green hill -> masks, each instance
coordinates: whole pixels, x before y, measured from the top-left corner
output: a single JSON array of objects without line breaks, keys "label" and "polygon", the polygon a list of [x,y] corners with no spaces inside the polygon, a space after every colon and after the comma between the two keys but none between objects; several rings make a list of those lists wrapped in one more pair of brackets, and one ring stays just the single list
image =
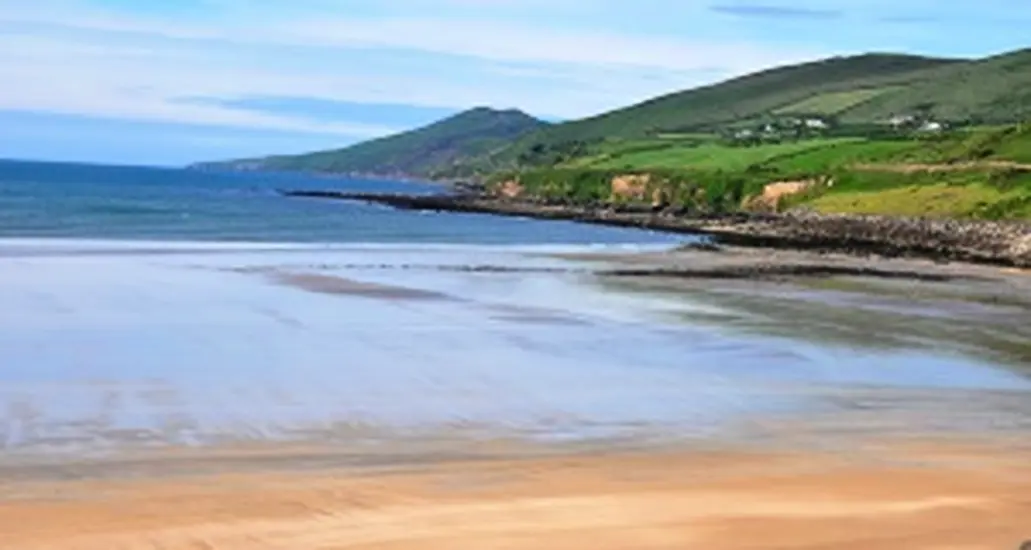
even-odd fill
[{"label": "green hill", "polygon": [[930,72],[906,86],[894,89],[851,107],[843,112],[841,117],[844,122],[863,122],[881,120],[894,114],[925,114],[940,120],[981,124],[1003,124],[1031,118],[1031,48],[970,62],[946,65]]},{"label": "green hill", "polygon": [[1011,123],[1031,118],[1031,50],[1023,50],[977,60],[940,59],[892,54],[869,54],[829,59],[768,70],[708,86],[674,93],[590,118],[554,125],[525,136],[498,156],[515,164],[532,167],[568,163],[573,159],[596,155],[613,142],[641,142],[662,138],[721,133],[786,117],[820,116],[840,125],[856,128],[851,135],[867,135],[898,115],[966,125]]},{"label": "green hill", "polygon": [[922,82],[936,74],[935,69],[955,65],[962,65],[963,61],[890,54],[868,54],[858,56],[833,58],[820,61],[772,69],[712,85],[662,96],[642,103],[589,118],[556,125],[530,136],[526,142],[550,144],[573,141],[587,141],[616,138],[631,139],[662,132],[692,132],[717,130],[726,125],[756,119],[827,94],[835,94],[840,97],[859,91],[857,101],[869,101],[879,95]]},{"label": "green hill", "polygon": [[418,129],[364,142],[345,148],[299,155],[280,156],[234,161],[221,164],[237,168],[342,173],[411,177],[466,176],[498,169],[491,161],[494,152],[506,148],[511,141],[547,124],[518,110],[497,110],[481,107],[469,110]]}]

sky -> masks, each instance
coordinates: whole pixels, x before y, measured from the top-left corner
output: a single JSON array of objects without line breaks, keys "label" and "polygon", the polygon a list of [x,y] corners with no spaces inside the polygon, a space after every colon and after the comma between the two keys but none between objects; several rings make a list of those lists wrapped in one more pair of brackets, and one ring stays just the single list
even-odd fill
[{"label": "sky", "polygon": [[551,121],[580,118],[653,97],[778,65],[872,51],[955,57],[983,56],[1030,46],[1031,5],[1023,0],[523,0],[0,0],[0,157],[158,165],[335,148],[419,126],[472,107],[518,108]]}]

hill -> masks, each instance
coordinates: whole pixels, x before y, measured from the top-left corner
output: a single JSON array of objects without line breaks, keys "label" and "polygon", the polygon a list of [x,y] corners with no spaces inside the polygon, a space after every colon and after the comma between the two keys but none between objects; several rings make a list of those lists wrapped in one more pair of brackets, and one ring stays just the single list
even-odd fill
[{"label": "hill", "polygon": [[976,60],[943,59],[891,54],[870,54],[842,57],[772,69],[707,86],[670,94],[590,118],[554,125],[525,136],[498,156],[512,164],[528,167],[552,166],[603,153],[614,145],[644,143],[658,139],[681,139],[692,136],[718,134],[785,118],[815,116],[834,124],[839,135],[866,135],[886,129],[888,120],[899,115],[962,125],[1005,124],[1031,119],[1031,48]]},{"label": "hill", "polygon": [[881,120],[894,114],[923,114],[939,120],[980,124],[1003,124],[1031,118],[1031,48],[970,62],[946,65],[929,72],[906,86],[891,90],[845,110],[840,116],[844,122],[863,122]]},{"label": "hill", "polygon": [[517,110],[501,110],[479,107],[458,114],[418,129],[364,142],[345,148],[299,155],[280,156],[232,161],[215,165],[225,167],[274,170],[342,173],[429,178],[441,176],[466,176],[490,171],[500,167],[492,164],[492,156],[495,151],[506,148],[509,142],[548,124]]},{"label": "hill", "polygon": [[887,54],[868,54],[857,56],[832,58],[820,61],[771,69],[720,83],[663,96],[594,117],[556,125],[528,137],[523,148],[537,144],[553,145],[565,142],[619,138],[632,139],[663,132],[695,132],[715,131],[726,125],[757,119],[781,110],[806,111],[805,102],[814,102],[823,99],[848,107],[875,99],[882,93],[888,93],[924,82],[939,74],[934,70],[966,63],[958,60]]}]

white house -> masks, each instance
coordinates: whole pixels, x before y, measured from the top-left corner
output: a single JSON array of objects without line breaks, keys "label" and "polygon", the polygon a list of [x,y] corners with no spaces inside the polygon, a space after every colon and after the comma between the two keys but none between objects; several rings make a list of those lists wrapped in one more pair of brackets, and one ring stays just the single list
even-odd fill
[{"label": "white house", "polygon": [[894,115],[889,120],[889,124],[897,128],[905,125],[912,124],[916,120],[914,116],[910,115]]},{"label": "white house", "polygon": [[806,128],[813,129],[819,129],[817,130],[827,129],[829,126],[827,122],[821,119],[814,118],[804,119],[804,124]]}]

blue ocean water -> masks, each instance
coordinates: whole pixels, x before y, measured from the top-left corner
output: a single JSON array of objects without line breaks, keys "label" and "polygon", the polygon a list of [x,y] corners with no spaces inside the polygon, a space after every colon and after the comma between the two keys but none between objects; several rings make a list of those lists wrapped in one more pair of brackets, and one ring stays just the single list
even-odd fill
[{"label": "blue ocean water", "polygon": [[0,162],[0,237],[44,237],[191,241],[428,243],[487,244],[656,244],[680,242],[683,237],[637,230],[558,222],[547,222],[489,216],[398,211],[381,206],[316,199],[285,198],[276,193],[276,189],[324,189],[419,193],[440,192],[437,185],[390,181],[316,177],[296,174],[224,173],[189,170],[10,161]]}]

